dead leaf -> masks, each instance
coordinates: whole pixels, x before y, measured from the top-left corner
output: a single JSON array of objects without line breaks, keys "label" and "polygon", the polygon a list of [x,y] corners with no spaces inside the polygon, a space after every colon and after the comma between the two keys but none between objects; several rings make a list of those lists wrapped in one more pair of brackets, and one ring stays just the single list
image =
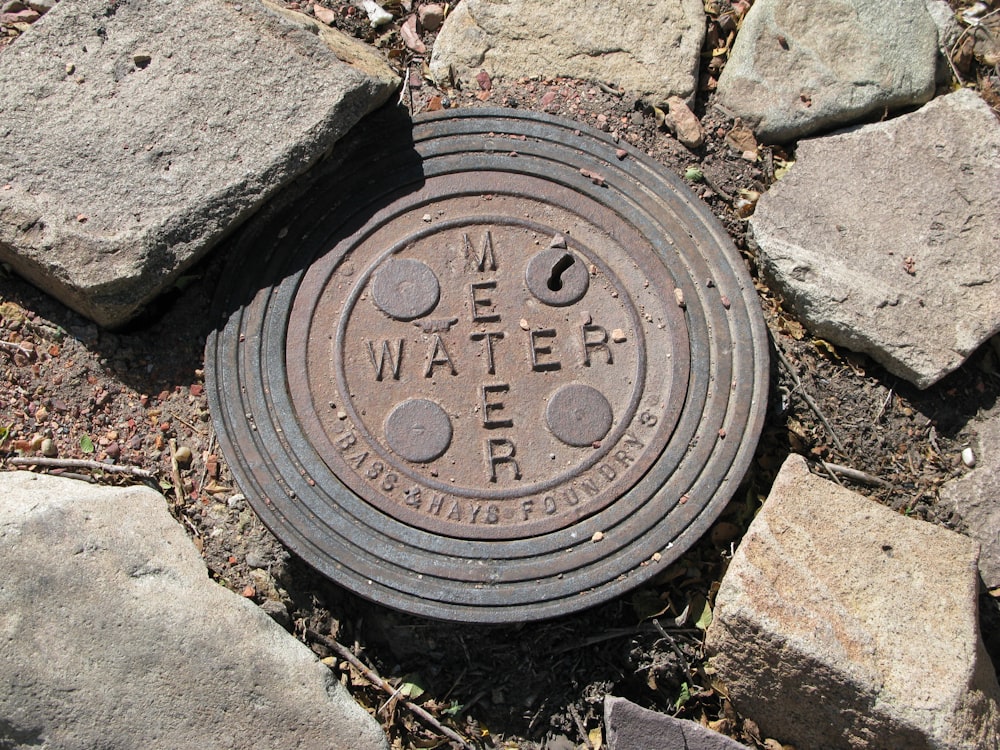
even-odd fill
[{"label": "dead leaf", "polygon": [[741,154],[751,151],[756,152],[758,145],[752,129],[744,125],[740,119],[736,119],[734,126],[726,136],[725,141],[731,148]]}]

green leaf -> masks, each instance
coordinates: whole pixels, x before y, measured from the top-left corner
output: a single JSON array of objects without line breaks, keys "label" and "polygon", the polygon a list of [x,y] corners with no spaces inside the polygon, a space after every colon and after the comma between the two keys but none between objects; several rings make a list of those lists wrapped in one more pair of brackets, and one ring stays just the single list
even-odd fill
[{"label": "green leaf", "polygon": [[82,452],[86,454],[90,454],[94,452],[95,448],[93,443],[89,435],[84,434],[81,438],[79,444]]},{"label": "green leaf", "polygon": [[455,700],[451,700],[451,705],[447,708],[442,710],[441,713],[444,715],[451,716],[453,717],[461,713],[464,708],[464,705]]},{"label": "green leaf", "polygon": [[691,697],[690,687],[685,681],[681,686],[679,695],[675,702],[674,707],[675,712],[679,710]]},{"label": "green leaf", "polygon": [[707,600],[702,595],[697,595],[692,599],[691,606],[691,614],[696,617],[694,624],[699,630],[706,630],[712,621],[713,615],[711,607]]},{"label": "green leaf", "polygon": [[417,673],[411,673],[406,675],[402,678],[402,682],[399,689],[399,693],[403,696],[412,700],[415,700],[425,693],[425,689],[421,685],[422,679]]},{"label": "green leaf", "polygon": [[5,427],[0,427],[0,446],[6,441],[9,436],[13,426],[12,424]]},{"label": "green leaf", "polygon": [[173,485],[168,481],[164,479],[160,479],[158,483],[159,487],[164,491],[169,491],[173,489]]},{"label": "green leaf", "polygon": [[704,174],[698,167],[689,167],[684,174],[684,178],[689,181],[697,183],[704,181]]}]

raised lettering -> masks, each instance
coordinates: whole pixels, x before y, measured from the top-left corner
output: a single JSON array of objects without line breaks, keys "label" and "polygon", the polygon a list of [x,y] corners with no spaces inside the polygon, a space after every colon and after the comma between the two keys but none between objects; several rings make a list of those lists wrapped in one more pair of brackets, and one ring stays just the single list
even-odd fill
[{"label": "raised lettering", "polygon": [[387,473],[384,477],[380,487],[385,491],[388,492],[392,491],[395,487],[398,480],[398,476],[393,473]]},{"label": "raised lettering", "polygon": [[596,470],[610,482],[610,481],[614,480],[617,474],[613,467],[607,464],[602,463],[597,466]]},{"label": "raised lettering", "polygon": [[498,506],[494,504],[487,505],[487,513],[484,521],[488,524],[495,524],[499,522],[500,511]]},{"label": "raised lettering", "polygon": [[493,341],[503,339],[505,335],[503,331],[496,331],[494,332],[478,332],[470,334],[470,339],[474,341],[484,340],[487,358],[487,374],[495,374],[495,367]]},{"label": "raised lettering", "polygon": [[584,365],[589,367],[591,364],[591,350],[604,350],[606,354],[606,361],[609,365],[613,363],[613,357],[612,352],[608,344],[609,339],[607,330],[599,325],[589,324],[582,326],[581,333],[584,355]]},{"label": "raised lettering", "polygon": [[632,462],[636,459],[624,450],[619,450],[614,453],[614,459],[620,464],[624,467],[629,466]]},{"label": "raised lettering", "polygon": [[579,497],[575,489],[571,487],[562,492],[562,498],[569,506],[575,506],[580,503]]},{"label": "raised lettering", "polygon": [[365,341],[375,373],[375,381],[382,381],[384,376],[384,367],[387,359],[389,363],[392,379],[398,380],[400,376],[400,371],[403,348],[403,339],[397,339],[395,354],[392,350],[390,341],[382,339],[380,352],[377,356],[371,340]]},{"label": "raised lettering", "polygon": [[622,443],[623,447],[640,449],[644,447],[644,445],[640,440],[630,433],[626,432],[623,437]]},{"label": "raised lettering", "polygon": [[404,501],[407,506],[418,508],[421,506],[421,488],[418,486],[414,486],[404,491]]},{"label": "raised lettering", "polygon": [[524,499],[521,504],[522,508],[523,520],[528,520],[529,517],[533,509],[533,500],[529,499]]},{"label": "raised lettering", "polygon": [[516,481],[521,479],[521,474],[518,463],[514,458],[516,451],[513,441],[503,438],[486,440],[486,454],[489,471],[489,482],[497,482],[497,467],[502,464],[509,464],[513,471],[513,477]]},{"label": "raised lettering", "polygon": [[336,446],[338,447],[341,452],[344,452],[357,443],[357,438],[351,433],[345,433],[334,441]]},{"label": "raised lettering", "polygon": [[442,508],[445,497],[444,495],[437,493],[432,498],[429,506],[428,507],[428,512],[433,515],[439,515]]},{"label": "raised lettering", "polygon": [[494,272],[497,268],[491,232],[487,230],[485,236],[481,253],[477,257],[474,251],[470,238],[468,234],[463,234],[465,255],[467,259],[476,261],[478,271],[483,272],[488,268]]},{"label": "raised lettering", "polygon": [[381,473],[385,468],[383,463],[379,461],[375,461],[368,469],[365,474],[369,479],[376,479]]},{"label": "raised lettering", "polygon": [[555,498],[549,495],[544,497],[543,500],[544,512],[548,515],[554,515],[557,509]]},{"label": "raised lettering", "polygon": [[493,418],[492,413],[504,410],[504,402],[499,400],[490,400],[490,394],[500,394],[509,392],[509,385],[501,383],[499,384],[485,384],[481,386],[481,399],[483,426],[488,429],[513,427],[513,419],[497,419]]},{"label": "raised lettering", "polygon": [[369,455],[367,451],[363,451],[355,456],[345,456],[346,460],[351,462],[356,470],[361,468],[364,463]]},{"label": "raised lettering", "polygon": [[497,286],[497,282],[493,280],[488,281],[471,283],[470,288],[472,320],[475,322],[495,322],[500,320],[500,315],[493,310],[493,305],[492,298],[480,296],[478,292],[486,290],[495,290]]},{"label": "raised lettering", "polygon": [[599,488],[595,481],[591,479],[582,479],[581,483],[584,489],[592,496],[598,495]]},{"label": "raised lettering", "polygon": [[552,352],[552,345],[540,345],[537,340],[543,338],[554,339],[557,335],[555,329],[530,330],[529,337],[529,346],[531,355],[532,371],[552,371],[560,369],[561,363],[557,360],[542,361],[539,356],[551,356]]},{"label": "raised lettering", "polygon": [[447,516],[447,519],[453,521],[462,521],[462,515],[461,510],[458,500],[454,501],[451,509]]},{"label": "raised lettering", "polygon": [[478,516],[482,509],[482,506],[470,503],[470,508],[471,514],[469,522],[471,524],[476,524]]},{"label": "raised lettering", "polygon": [[450,370],[451,375],[457,375],[457,371],[445,345],[443,340],[439,334],[435,334],[433,341],[429,349],[424,376],[428,378],[432,377],[435,366],[447,364]]}]

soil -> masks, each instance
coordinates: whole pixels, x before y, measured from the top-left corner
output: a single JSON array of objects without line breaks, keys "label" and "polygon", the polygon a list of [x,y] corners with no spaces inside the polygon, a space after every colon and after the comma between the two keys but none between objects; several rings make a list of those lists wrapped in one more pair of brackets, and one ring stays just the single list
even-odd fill
[{"label": "soil", "polygon": [[[375,33],[353,5],[332,1],[340,27],[380,47],[410,81],[402,101],[413,113],[441,107],[509,106],[544,111],[616,134],[682,177],[725,225],[754,275],[774,348],[770,413],[750,472],[731,504],[707,536],[652,583],[635,592],[579,614],[540,623],[498,627],[469,626],[430,621],[379,607],[344,591],[289,555],[253,513],[218,450],[203,384],[204,342],[216,322],[211,313],[213,291],[227,272],[228,245],[194,268],[126,330],[104,331],[2,268],[0,277],[0,460],[43,454],[145,468],[202,553],[213,579],[254,601],[318,653],[383,724],[395,748],[448,746],[441,733],[423,726],[401,702],[373,688],[359,672],[310,634],[330,635],[475,746],[513,748],[591,748],[598,743],[604,695],[621,695],[649,708],[703,722],[754,747],[765,747],[756,726],[736,713],[706,669],[702,626],[729,560],[785,457],[792,452],[807,456],[817,473],[828,476],[824,463],[848,466],[879,479],[881,485],[835,480],[902,513],[952,528],[961,527],[937,498],[940,484],[965,472],[960,451],[973,441],[975,415],[994,407],[1000,394],[1000,349],[986,345],[957,372],[922,392],[865,358],[813,337],[785,308],[758,273],[746,236],[746,220],[755,199],[774,179],[774,168],[794,155],[762,146],[757,160],[749,161],[725,142],[736,123],[713,103],[709,53],[695,110],[706,129],[706,145],[689,151],[658,123],[658,112],[603,84],[537,77],[484,83],[474,90],[438,89],[420,75],[422,60],[403,47],[398,21]],[[1000,605],[985,591],[980,598],[983,632],[995,664],[1000,656]],[[144,480],[87,469],[49,469],[84,480],[119,484]],[[422,35],[429,50],[434,34]]]}]

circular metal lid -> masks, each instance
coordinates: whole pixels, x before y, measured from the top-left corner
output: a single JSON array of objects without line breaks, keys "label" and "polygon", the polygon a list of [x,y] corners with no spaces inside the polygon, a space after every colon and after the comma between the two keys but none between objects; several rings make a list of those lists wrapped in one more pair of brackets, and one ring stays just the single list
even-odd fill
[{"label": "circular metal lid", "polygon": [[364,596],[410,612],[453,620],[499,622],[546,618],[586,607],[632,588],[659,571],[697,540],[724,507],[748,466],[762,425],[768,388],[765,328],[751,279],[724,230],[679,181],[649,159],[564,120],[512,110],[469,110],[420,117],[403,137],[382,131],[355,136],[343,165],[295,205],[256,224],[241,241],[254,257],[240,257],[219,297],[228,319],[208,343],[209,390],[221,446],[238,481],[261,518],[292,550],[329,577]]}]

